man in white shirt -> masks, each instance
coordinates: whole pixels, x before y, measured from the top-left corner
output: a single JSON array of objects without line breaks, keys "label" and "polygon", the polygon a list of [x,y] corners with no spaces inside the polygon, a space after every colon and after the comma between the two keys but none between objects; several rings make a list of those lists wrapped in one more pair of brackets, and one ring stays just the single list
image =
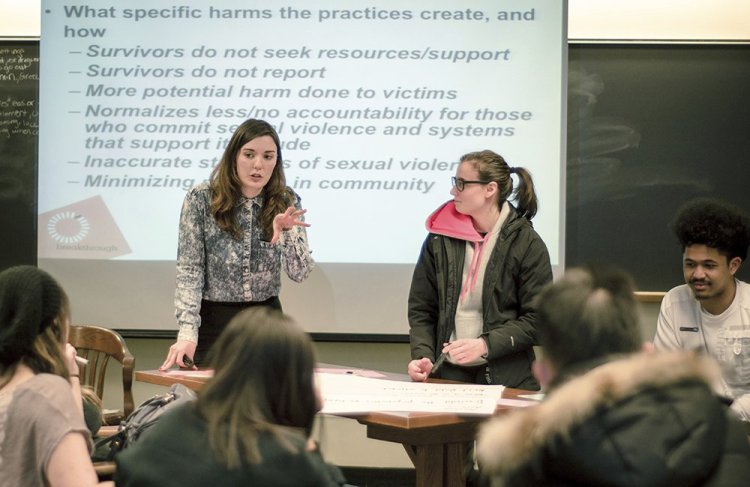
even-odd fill
[{"label": "man in white shirt", "polygon": [[732,400],[732,408],[750,427],[750,285],[734,277],[747,255],[750,238],[750,219],[737,208],[721,201],[709,199],[699,199],[686,203],[677,213],[672,227],[683,249],[683,271],[686,284],[674,288],[667,293],[662,302],[654,342],[656,349],[697,349],[710,355],[721,364],[723,378],[719,393]]}]

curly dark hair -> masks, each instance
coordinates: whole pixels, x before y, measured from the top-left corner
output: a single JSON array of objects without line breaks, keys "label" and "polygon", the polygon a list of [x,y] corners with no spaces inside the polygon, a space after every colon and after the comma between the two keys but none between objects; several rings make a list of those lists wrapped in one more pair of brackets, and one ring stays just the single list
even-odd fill
[{"label": "curly dark hair", "polygon": [[677,237],[684,251],[687,246],[698,244],[702,244],[715,249],[727,256],[728,260],[739,257],[744,261],[747,256],[748,246],[750,246],[750,218],[739,208],[723,201],[710,198],[699,198],[685,203],[678,211],[671,225],[673,231]]}]

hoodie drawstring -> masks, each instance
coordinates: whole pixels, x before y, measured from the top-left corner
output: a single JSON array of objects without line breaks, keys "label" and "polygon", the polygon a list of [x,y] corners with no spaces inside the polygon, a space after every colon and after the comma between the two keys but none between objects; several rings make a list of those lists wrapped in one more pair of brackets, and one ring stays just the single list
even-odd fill
[{"label": "hoodie drawstring", "polygon": [[474,252],[467,275],[466,280],[463,286],[460,297],[460,301],[463,301],[468,293],[472,293],[475,288],[478,272],[478,268],[481,261],[482,254],[486,243],[490,235],[489,231],[484,237],[481,242],[474,242]]}]

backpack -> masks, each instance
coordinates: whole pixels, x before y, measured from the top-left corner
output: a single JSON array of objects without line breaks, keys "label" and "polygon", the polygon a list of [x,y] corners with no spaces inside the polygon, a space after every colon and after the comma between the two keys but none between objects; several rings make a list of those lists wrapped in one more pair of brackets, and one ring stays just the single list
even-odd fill
[{"label": "backpack", "polygon": [[94,461],[111,461],[118,452],[132,445],[146,431],[155,424],[162,415],[180,405],[196,399],[196,393],[182,384],[177,383],[172,385],[167,393],[153,396],[141,404],[124,420],[119,425],[118,432],[113,435],[95,441],[93,457]]}]

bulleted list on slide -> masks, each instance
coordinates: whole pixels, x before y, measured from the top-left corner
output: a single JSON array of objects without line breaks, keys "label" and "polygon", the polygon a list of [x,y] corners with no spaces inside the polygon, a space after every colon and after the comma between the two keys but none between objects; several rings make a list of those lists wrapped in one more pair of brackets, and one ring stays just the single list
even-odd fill
[{"label": "bulleted list on slide", "polygon": [[[558,0],[464,2],[374,1],[366,7],[343,1],[316,2],[292,0],[279,7],[238,0],[217,0],[210,5],[194,0],[163,6],[142,0],[123,3],[87,0],[71,3],[42,0],[39,190],[40,257],[154,260],[175,259],[177,221],[186,190],[208,178],[237,126],[250,117],[268,120],[279,133],[287,184],[300,194],[310,223],[309,234],[317,262],[412,263],[424,238],[424,218],[447,198],[460,155],[487,148],[502,154],[512,166],[528,167],[545,202],[534,224],[555,256],[559,247],[565,56],[565,11]],[[341,237],[340,221],[347,221],[347,235],[368,235],[368,245],[347,245]],[[397,234],[401,244],[388,243]]]}]

